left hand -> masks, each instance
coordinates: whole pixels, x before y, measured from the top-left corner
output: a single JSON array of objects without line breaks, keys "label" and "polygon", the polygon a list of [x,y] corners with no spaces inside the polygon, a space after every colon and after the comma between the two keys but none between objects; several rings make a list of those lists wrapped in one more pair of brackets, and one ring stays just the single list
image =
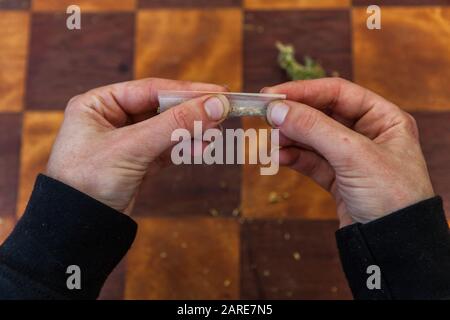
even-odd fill
[{"label": "left hand", "polygon": [[194,121],[201,121],[204,128],[215,127],[226,118],[229,108],[229,103],[223,95],[198,97],[156,116],[157,105],[157,91],[161,89],[170,90],[190,90],[224,92],[226,88],[210,84],[185,82],[161,79],[146,79],[110,85],[95,89],[71,99],[65,111],[65,118],[53,148],[48,164],[46,174],[80,191],[121,212],[130,213],[135,195],[146,173],[158,171],[167,161],[166,151],[177,142],[171,141],[172,132],[176,129],[183,128],[193,133]]}]

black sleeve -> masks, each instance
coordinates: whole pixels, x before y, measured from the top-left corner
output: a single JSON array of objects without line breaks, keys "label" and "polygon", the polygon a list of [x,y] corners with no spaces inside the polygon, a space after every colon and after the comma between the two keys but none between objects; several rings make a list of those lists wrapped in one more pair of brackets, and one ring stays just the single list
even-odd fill
[{"label": "black sleeve", "polygon": [[[346,276],[355,299],[450,299],[450,240],[448,227],[444,212],[441,197],[436,197],[421,202],[366,224],[355,224],[342,228],[336,232],[337,242],[341,260]],[[373,273],[366,270],[371,265],[379,266],[381,273],[381,289],[368,289],[367,280]]]},{"label": "black sleeve", "polygon": [[[0,248],[0,299],[95,299],[108,275],[127,252],[135,237],[137,225],[131,218],[54,179],[41,175],[37,179],[31,198],[24,214],[11,234]],[[71,264],[80,267],[81,289],[68,289],[67,280],[74,273],[65,273]]]}]

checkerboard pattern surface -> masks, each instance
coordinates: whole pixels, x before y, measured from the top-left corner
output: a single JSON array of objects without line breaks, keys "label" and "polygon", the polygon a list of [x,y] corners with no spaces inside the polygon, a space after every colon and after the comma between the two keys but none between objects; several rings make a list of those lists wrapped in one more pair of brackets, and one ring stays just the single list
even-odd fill
[{"label": "checkerboard pattern surface", "polygon": [[[151,76],[212,82],[227,85],[233,90],[257,91],[262,87],[288,80],[276,64],[276,40],[293,43],[301,56],[307,54],[319,60],[327,69],[376,91],[415,115],[420,129],[423,148],[436,192],[444,197],[446,210],[450,214],[450,7],[450,0],[105,0],[0,0],[0,241],[4,240],[22,214],[28,200],[36,175],[43,171],[54,139],[63,118],[63,110],[71,96],[100,85]],[[180,166],[171,168],[144,182],[133,217],[139,222],[139,232],[133,247],[109,278],[100,297],[106,299],[350,299],[351,295],[340,266],[334,238],[337,225],[332,198],[305,177],[284,169],[276,176],[260,176],[258,166]],[[366,26],[366,7],[369,3],[382,6],[382,31],[368,30]],[[82,9],[82,30],[70,31],[65,27],[66,7],[77,3]],[[264,123],[259,118],[228,121],[228,127],[263,127]],[[271,203],[270,197],[274,192],[282,197],[278,203]]]}]

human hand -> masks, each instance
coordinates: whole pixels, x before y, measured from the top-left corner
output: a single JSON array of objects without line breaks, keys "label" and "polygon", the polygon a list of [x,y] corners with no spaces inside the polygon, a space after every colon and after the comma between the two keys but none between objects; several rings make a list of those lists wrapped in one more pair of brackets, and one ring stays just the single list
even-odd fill
[{"label": "human hand", "polygon": [[366,223],[423,200],[433,197],[434,193],[419,142],[417,126],[413,117],[378,95],[355,84],[338,78],[289,82],[265,89],[261,92],[286,94],[288,100],[275,102],[270,105],[267,112],[267,119],[271,125],[280,129],[280,164],[288,166],[308,176],[332,194],[337,204],[337,211],[341,227],[357,222]]},{"label": "human hand", "polygon": [[46,174],[76,189],[121,212],[130,213],[135,195],[146,173],[154,173],[168,162],[168,149],[178,142],[171,141],[171,133],[178,128],[184,128],[193,133],[194,121],[201,121],[205,129],[216,126],[225,119],[229,109],[229,101],[223,96],[205,96],[194,99],[170,109],[162,114],[156,115],[157,105],[157,91],[161,89],[170,90],[226,91],[223,87],[210,84],[194,83],[160,79],[144,79],[136,81],[125,82],[94,89],[71,99],[65,111],[65,118],[53,148],[47,167]]}]

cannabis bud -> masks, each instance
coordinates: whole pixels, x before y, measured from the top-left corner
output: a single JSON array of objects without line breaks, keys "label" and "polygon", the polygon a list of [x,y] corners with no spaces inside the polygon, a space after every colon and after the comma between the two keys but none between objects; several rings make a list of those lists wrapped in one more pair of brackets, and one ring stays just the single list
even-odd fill
[{"label": "cannabis bud", "polygon": [[289,77],[293,80],[299,80],[314,79],[326,77],[326,73],[322,66],[311,58],[307,56],[304,57],[304,65],[300,64],[295,58],[295,50],[292,45],[285,45],[277,41],[276,46],[279,50],[278,59],[278,63],[282,69],[284,69]]}]

